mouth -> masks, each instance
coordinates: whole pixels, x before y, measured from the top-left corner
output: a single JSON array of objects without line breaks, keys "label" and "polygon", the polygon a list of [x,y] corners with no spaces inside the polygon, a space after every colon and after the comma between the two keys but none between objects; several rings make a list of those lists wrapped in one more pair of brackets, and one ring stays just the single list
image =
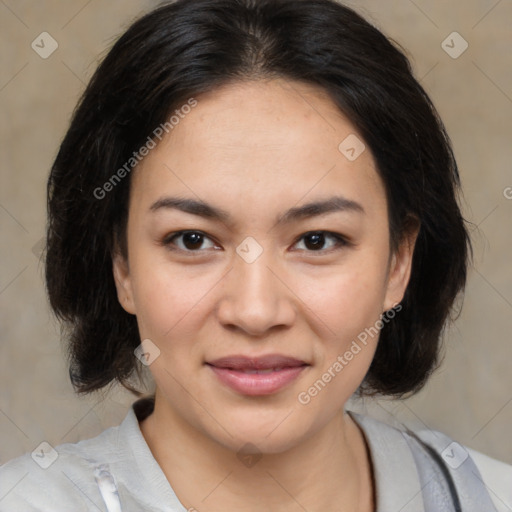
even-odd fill
[{"label": "mouth", "polygon": [[256,358],[240,355],[230,356],[214,360],[206,363],[222,383],[238,393],[251,396],[268,395],[278,392],[295,380],[310,365],[302,360],[278,354],[272,354]]}]

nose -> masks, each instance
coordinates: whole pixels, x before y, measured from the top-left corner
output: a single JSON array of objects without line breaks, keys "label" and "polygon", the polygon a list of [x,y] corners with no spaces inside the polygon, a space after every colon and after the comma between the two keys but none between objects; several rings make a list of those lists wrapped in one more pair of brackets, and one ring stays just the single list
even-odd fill
[{"label": "nose", "polygon": [[295,320],[296,312],[296,307],[294,306],[293,293],[287,285],[285,277],[276,260],[270,256],[270,251],[263,251],[259,258],[250,263],[237,255],[234,256],[233,268],[227,275],[222,288],[222,295],[217,309],[218,319],[226,327],[240,330],[254,337],[267,335],[270,330],[291,326]]}]

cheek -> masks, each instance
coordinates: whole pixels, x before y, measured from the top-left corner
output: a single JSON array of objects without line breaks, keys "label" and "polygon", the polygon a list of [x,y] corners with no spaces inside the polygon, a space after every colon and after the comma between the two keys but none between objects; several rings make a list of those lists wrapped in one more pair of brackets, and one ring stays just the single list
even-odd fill
[{"label": "cheek", "polygon": [[213,290],[218,279],[217,272],[205,269],[199,272],[197,267],[174,266],[167,262],[154,263],[154,258],[152,265],[143,255],[139,258],[135,259],[132,272],[138,324],[142,336],[159,340],[170,337],[179,340],[175,334],[179,332],[182,338],[186,335],[187,326],[191,326],[201,308],[205,298],[209,292]]},{"label": "cheek", "polygon": [[377,345],[379,330],[374,327],[381,314],[384,294],[384,274],[380,266],[375,263],[372,267],[367,259],[367,264],[357,271],[352,269],[334,274],[328,279],[317,281],[316,293],[310,293],[308,305],[320,318],[328,334],[315,345],[315,354],[316,366],[297,396],[297,401],[319,425],[335,414],[360,386],[372,362]]},{"label": "cheek", "polygon": [[385,294],[385,266],[381,258],[361,258],[358,262],[334,267],[323,273],[305,278],[304,275],[297,276],[297,286],[301,290],[300,295],[307,307],[320,318],[329,332],[339,340],[345,340],[351,336],[357,336],[358,332],[377,320],[382,311]]}]

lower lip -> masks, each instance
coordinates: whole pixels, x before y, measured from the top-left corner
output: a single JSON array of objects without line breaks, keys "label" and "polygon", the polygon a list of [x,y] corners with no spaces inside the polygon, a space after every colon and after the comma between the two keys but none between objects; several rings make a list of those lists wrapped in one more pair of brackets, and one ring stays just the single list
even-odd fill
[{"label": "lower lip", "polygon": [[297,378],[307,366],[284,368],[280,370],[263,374],[251,373],[246,373],[230,369],[220,368],[210,365],[208,365],[222,382],[234,390],[242,394],[252,396],[272,394],[280,390]]}]

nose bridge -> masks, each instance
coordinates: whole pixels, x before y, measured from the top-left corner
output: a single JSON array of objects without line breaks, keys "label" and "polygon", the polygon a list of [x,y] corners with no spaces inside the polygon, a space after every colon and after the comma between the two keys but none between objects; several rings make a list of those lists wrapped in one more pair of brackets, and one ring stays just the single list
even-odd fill
[{"label": "nose bridge", "polygon": [[270,270],[272,267],[272,258],[268,250],[262,253],[258,258],[253,261],[247,261],[242,257],[238,257],[234,269],[239,281],[235,286],[239,289],[238,298],[249,298],[253,301],[264,301],[267,303],[275,299],[276,289],[276,277]]},{"label": "nose bridge", "polygon": [[227,278],[224,296],[219,310],[220,320],[225,324],[235,325],[251,334],[261,334],[275,325],[282,325],[291,322],[293,318],[293,307],[287,294],[287,289],[280,281],[276,275],[279,266],[271,249],[267,249],[249,237],[237,247],[237,253],[234,257],[233,267]]}]

